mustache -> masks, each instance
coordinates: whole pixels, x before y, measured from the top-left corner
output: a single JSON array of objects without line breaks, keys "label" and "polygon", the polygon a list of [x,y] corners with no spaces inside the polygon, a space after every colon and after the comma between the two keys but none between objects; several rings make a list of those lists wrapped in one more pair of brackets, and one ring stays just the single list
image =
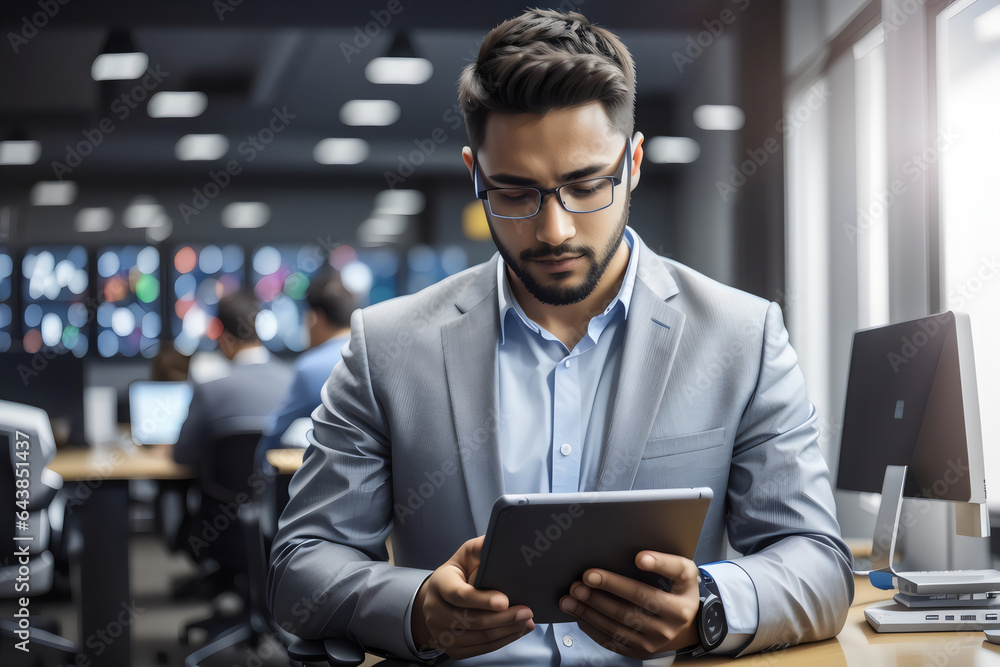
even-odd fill
[{"label": "mustache", "polygon": [[525,250],[520,253],[519,257],[521,261],[527,261],[535,259],[566,255],[587,257],[593,259],[594,252],[589,248],[582,246],[575,246],[567,244],[561,244],[558,246],[544,246]]}]

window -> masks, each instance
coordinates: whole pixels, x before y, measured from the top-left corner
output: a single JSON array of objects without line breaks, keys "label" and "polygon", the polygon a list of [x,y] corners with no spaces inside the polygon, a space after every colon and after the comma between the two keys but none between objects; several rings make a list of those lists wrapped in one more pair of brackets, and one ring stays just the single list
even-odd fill
[{"label": "window", "polygon": [[937,16],[937,135],[921,158],[939,163],[940,310],[952,309],[967,312],[972,321],[987,473],[995,507],[1000,486],[1000,450],[990,444],[1000,441],[1000,413],[991,407],[1000,404],[1000,347],[996,343],[1000,322],[1000,213],[997,160],[1000,155],[1000,132],[996,121],[1000,112],[1000,0],[970,0],[953,3]]}]

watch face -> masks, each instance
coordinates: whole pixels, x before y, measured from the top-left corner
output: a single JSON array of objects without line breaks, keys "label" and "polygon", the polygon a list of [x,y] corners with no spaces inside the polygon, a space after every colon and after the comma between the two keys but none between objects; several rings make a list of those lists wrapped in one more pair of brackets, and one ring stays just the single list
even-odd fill
[{"label": "watch face", "polygon": [[725,626],[724,606],[721,600],[717,598],[712,598],[703,605],[701,624],[703,642],[710,648],[714,648],[722,639]]}]

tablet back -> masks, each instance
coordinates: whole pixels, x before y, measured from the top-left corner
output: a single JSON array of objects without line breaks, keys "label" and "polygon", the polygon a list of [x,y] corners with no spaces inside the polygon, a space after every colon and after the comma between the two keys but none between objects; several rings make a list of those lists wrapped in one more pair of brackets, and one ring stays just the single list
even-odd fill
[{"label": "tablet back", "polygon": [[484,544],[483,556],[475,584],[477,588],[498,590],[507,595],[512,605],[525,604],[532,609],[535,621],[542,623],[576,621],[558,608],[558,601],[588,568],[603,568],[663,588],[670,587],[661,578],[638,569],[634,561],[639,551],[652,550],[679,555],[693,559],[712,494],[709,488],[580,493],[505,495],[495,502]]}]

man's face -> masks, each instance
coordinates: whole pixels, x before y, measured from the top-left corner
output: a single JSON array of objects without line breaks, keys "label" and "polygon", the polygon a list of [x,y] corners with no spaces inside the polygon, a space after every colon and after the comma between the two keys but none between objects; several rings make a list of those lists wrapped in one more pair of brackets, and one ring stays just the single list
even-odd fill
[{"label": "man's face", "polygon": [[[591,294],[604,278],[606,269],[620,246],[628,216],[629,184],[615,186],[614,202],[605,209],[588,213],[572,213],[563,208],[554,193],[545,197],[537,214],[529,218],[514,220],[495,217],[487,210],[487,218],[495,244],[508,267],[536,299],[549,305],[566,305],[579,302]],[[486,123],[484,141],[477,154],[477,165],[488,187],[534,187],[545,189],[600,176],[617,175],[626,140],[620,133],[613,131],[602,105],[595,102],[583,106],[554,110],[544,115],[490,113]],[[636,171],[630,180],[631,188],[636,185],[641,151],[637,151]],[[465,152],[467,165],[472,168],[472,152]]]}]

